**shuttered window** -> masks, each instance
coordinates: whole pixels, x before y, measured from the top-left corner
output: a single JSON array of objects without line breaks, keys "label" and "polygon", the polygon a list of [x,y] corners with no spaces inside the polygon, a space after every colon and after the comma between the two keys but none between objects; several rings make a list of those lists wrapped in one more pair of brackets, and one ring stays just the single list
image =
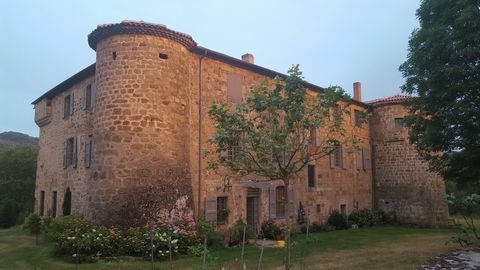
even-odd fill
[{"label": "shuttered window", "polygon": [[64,168],[70,167],[76,167],[77,159],[77,138],[75,137],[71,137],[66,140],[64,144],[64,159],[63,157]]},{"label": "shuttered window", "polygon": [[205,219],[208,221],[212,221],[216,223],[217,221],[217,197],[208,197],[206,198],[205,209]]},{"label": "shuttered window", "polygon": [[362,150],[363,160],[363,168],[364,170],[368,170],[371,169],[371,153],[369,148],[365,148]]},{"label": "shuttered window", "polygon": [[285,217],[286,207],[286,203],[285,198],[286,200],[286,188],[283,186],[280,186],[276,187],[276,217],[279,218],[283,218]]},{"label": "shuttered window", "polygon": [[74,97],[73,93],[66,96],[65,95],[64,102],[64,111],[63,116],[66,120],[67,117],[68,119],[70,115],[73,115],[74,109]]},{"label": "shuttered window", "polygon": [[243,99],[242,86],[243,88],[243,80],[242,76],[233,73],[229,73],[227,76],[227,98],[228,102],[237,103],[241,103]]},{"label": "shuttered window", "polygon": [[85,141],[84,156],[84,165],[86,168],[90,168],[92,159],[93,146],[93,142],[91,139],[87,139],[86,143]]},{"label": "shuttered window", "polygon": [[90,84],[86,87],[85,92],[85,101],[84,106],[85,110],[90,110],[92,107],[92,85]]},{"label": "shuttered window", "polygon": [[361,127],[361,122],[360,111],[358,110],[354,110],[353,118],[354,120],[354,125],[357,127]]},{"label": "shuttered window", "polygon": [[316,180],[315,169],[315,165],[308,165],[308,187],[310,187],[312,188],[316,186]]}]

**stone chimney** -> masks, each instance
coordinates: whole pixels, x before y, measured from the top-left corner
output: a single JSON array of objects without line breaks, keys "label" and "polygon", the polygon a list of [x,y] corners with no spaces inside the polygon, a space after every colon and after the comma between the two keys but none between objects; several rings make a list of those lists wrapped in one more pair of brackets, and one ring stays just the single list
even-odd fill
[{"label": "stone chimney", "polygon": [[361,94],[361,83],[359,82],[354,82],[353,85],[354,93],[353,97],[354,95],[354,100],[361,101],[362,101]]},{"label": "stone chimney", "polygon": [[244,61],[249,63],[254,64],[254,58],[253,54],[247,53],[241,56],[242,61]]}]

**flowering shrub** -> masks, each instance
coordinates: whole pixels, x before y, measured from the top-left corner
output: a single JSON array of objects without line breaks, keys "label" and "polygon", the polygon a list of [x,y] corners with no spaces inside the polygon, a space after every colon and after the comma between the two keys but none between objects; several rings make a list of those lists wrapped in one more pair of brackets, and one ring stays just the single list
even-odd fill
[{"label": "flowering shrub", "polygon": [[82,256],[82,260],[87,257],[102,257],[125,256],[150,257],[153,249],[155,258],[164,259],[174,256],[178,253],[187,254],[188,246],[195,246],[200,243],[197,236],[195,220],[191,219],[179,220],[169,223],[163,223],[149,227],[143,227],[131,228],[125,231],[113,227],[109,228],[98,226],[79,216],[69,216],[61,219],[52,221],[50,225],[47,233],[50,239],[54,240],[56,253],[62,256]]},{"label": "flowering shrub", "polygon": [[351,213],[348,218],[351,223],[356,224],[360,227],[369,226],[374,226],[383,224],[387,223],[387,222],[384,217],[385,215],[383,211],[374,209],[365,209],[357,211]]},{"label": "flowering shrub", "polygon": [[276,224],[274,220],[270,219],[268,220],[263,222],[261,227],[263,236],[268,239],[273,240],[278,240],[277,238],[281,237],[283,232],[281,228]]}]

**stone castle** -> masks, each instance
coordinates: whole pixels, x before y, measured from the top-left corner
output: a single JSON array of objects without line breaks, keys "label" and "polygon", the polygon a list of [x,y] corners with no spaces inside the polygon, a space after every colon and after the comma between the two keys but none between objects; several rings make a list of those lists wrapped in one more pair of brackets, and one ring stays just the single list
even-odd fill
[{"label": "stone castle", "polygon": [[[205,151],[211,148],[208,139],[214,134],[214,125],[207,115],[208,108],[213,101],[241,102],[248,94],[250,87],[262,81],[285,75],[254,64],[253,54],[246,54],[238,59],[197,45],[191,36],[171,30],[162,25],[132,21],[124,21],[117,24],[99,25],[88,37],[88,44],[96,53],[96,62],[56,86],[35,100],[35,121],[40,128],[40,145],[35,196],[35,211],[43,216],[57,217],[70,214],[80,214],[100,224],[124,226],[144,224],[153,218],[168,218],[173,216],[194,214],[216,222],[221,227],[226,227],[241,219],[256,227],[267,219],[281,220],[285,218],[285,203],[283,197],[287,191],[295,212],[301,203],[310,220],[323,222],[334,209],[346,214],[356,210],[374,207],[395,213],[401,222],[429,225],[445,224],[448,216],[444,193],[444,183],[439,176],[427,170],[427,165],[418,156],[413,146],[408,143],[408,131],[403,125],[402,119],[407,112],[403,103],[408,97],[398,95],[369,102],[361,102],[361,83],[354,83],[354,101],[351,115],[346,115],[345,128],[348,134],[356,136],[362,140],[361,150],[356,152],[339,151],[308,166],[304,176],[287,189],[277,182],[260,183],[249,177],[238,178],[214,173],[206,169]],[[372,115],[368,124],[361,124],[355,117],[358,111],[370,111]],[[312,95],[323,91],[322,87],[305,82],[305,86]]]}]

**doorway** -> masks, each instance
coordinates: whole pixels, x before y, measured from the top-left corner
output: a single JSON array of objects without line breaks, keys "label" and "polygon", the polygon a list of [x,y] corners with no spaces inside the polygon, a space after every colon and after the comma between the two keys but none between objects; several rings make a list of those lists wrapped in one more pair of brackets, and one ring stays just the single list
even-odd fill
[{"label": "doorway", "polygon": [[256,232],[259,228],[259,218],[260,214],[259,207],[259,200],[260,190],[257,188],[248,188],[246,205],[247,213],[247,224],[252,226],[255,230]]}]

